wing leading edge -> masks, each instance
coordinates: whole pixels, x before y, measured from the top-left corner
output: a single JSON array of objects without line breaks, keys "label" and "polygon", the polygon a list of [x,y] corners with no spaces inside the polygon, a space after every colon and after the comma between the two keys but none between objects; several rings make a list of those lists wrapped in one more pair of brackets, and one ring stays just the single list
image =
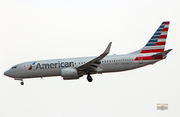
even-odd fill
[{"label": "wing leading edge", "polygon": [[103,53],[99,56],[95,58],[84,64],[78,67],[77,69],[79,76],[86,74],[98,73],[96,72],[101,71],[103,70],[100,66],[101,62],[99,61],[101,60],[106,56],[108,55],[111,47],[112,42],[110,42],[105,51],[103,52],[105,53]]}]

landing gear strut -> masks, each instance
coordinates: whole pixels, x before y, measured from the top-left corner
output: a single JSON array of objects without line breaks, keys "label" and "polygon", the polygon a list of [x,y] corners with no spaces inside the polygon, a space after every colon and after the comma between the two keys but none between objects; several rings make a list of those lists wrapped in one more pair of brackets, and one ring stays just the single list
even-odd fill
[{"label": "landing gear strut", "polygon": [[23,85],[24,85],[24,83],[22,79],[20,84]]},{"label": "landing gear strut", "polygon": [[93,80],[91,76],[89,75],[91,74],[88,74],[87,79],[89,82],[92,82]]}]

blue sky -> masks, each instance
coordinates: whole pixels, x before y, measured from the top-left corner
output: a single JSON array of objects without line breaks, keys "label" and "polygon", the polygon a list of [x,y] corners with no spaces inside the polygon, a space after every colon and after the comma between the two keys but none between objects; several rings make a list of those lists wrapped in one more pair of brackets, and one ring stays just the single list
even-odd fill
[{"label": "blue sky", "polygon": [[[41,116],[46,117],[69,117],[74,116],[97,117],[142,116],[150,117],[155,116],[162,116],[166,117],[179,115],[180,95],[179,91],[180,87],[180,81],[178,73],[179,59],[180,55],[179,52],[180,48],[179,43],[179,24],[180,18],[179,13],[180,9],[178,0],[139,0],[135,1],[131,0],[113,0],[109,1],[95,0],[87,1],[79,0],[75,1],[71,0],[66,1],[58,0],[19,0],[15,1],[9,0],[2,0],[0,3],[0,41],[1,65],[0,69],[1,73],[0,84],[0,116],[5,117],[10,117],[14,116],[23,117],[37,117]],[[124,72],[112,73],[100,75],[92,75],[94,79],[92,83],[87,82],[86,75],[78,80],[69,81],[65,81],[60,77],[54,77],[31,79],[24,80],[25,85],[21,86],[19,81],[16,81],[11,78],[4,76],[3,73],[13,65],[27,61],[75,57],[92,56],[97,56],[103,52],[108,43],[112,41],[112,45],[110,55],[115,54],[123,54],[128,53],[143,47],[163,21],[170,21],[170,25],[166,45],[166,49],[172,48],[173,50],[166,59],[155,64],[146,67]],[[169,103],[168,110],[164,111],[157,110],[157,103]]]}]

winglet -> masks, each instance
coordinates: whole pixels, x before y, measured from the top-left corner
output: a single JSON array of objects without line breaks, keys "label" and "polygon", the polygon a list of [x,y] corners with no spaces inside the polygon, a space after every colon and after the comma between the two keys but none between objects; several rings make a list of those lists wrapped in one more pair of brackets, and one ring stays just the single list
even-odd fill
[{"label": "winglet", "polygon": [[108,46],[104,52],[105,53],[102,53],[107,55],[109,53],[112,43],[111,41]]}]

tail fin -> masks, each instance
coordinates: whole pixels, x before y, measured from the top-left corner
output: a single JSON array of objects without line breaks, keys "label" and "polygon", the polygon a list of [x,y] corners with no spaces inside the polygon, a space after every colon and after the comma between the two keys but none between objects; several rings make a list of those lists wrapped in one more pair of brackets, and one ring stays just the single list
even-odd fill
[{"label": "tail fin", "polygon": [[163,52],[165,47],[167,35],[168,30],[170,22],[168,21],[164,21],[159,27],[151,38],[148,42],[142,49],[140,53],[141,54],[152,53],[156,53]]}]

